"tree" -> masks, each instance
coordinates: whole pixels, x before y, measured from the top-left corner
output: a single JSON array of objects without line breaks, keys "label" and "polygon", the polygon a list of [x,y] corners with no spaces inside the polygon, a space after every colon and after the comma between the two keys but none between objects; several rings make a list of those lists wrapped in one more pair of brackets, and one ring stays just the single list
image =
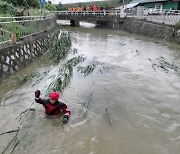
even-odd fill
[{"label": "tree", "polygon": [[7,2],[10,3],[11,3],[16,6],[24,6],[32,7],[36,8],[34,7],[39,7],[39,1],[37,0],[2,0]]},{"label": "tree", "polygon": [[45,8],[50,11],[56,11],[56,7],[52,4],[48,3],[46,3]]},{"label": "tree", "polygon": [[12,14],[14,12],[14,8],[13,8],[12,4],[4,3],[0,0],[0,14]]},{"label": "tree", "polygon": [[46,3],[53,4],[51,3],[53,2],[49,1]]},{"label": "tree", "polygon": [[123,0],[119,0],[119,3],[122,4],[123,2]]}]

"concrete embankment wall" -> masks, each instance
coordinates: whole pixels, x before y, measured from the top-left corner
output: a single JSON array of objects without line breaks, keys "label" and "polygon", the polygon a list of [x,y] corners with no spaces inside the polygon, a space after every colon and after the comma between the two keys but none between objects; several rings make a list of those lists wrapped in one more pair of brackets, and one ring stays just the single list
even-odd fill
[{"label": "concrete embankment wall", "polygon": [[0,49],[0,82],[4,79],[11,74],[13,74],[19,70],[20,69],[25,67],[26,66],[33,60],[44,52],[47,48],[52,39],[58,35],[59,34],[59,30],[55,27],[57,26],[55,24],[54,27],[53,27],[47,31],[43,31],[29,36],[25,37],[20,41],[7,47],[3,48]]},{"label": "concrete embankment wall", "polygon": [[167,41],[175,43],[180,44],[180,30],[177,29],[171,26],[166,25],[162,24],[158,24],[150,22],[144,20],[140,20],[132,18],[125,18],[124,22],[123,23],[119,23],[120,26],[118,26],[120,30],[123,30],[128,32],[133,33],[140,35],[151,37]]}]

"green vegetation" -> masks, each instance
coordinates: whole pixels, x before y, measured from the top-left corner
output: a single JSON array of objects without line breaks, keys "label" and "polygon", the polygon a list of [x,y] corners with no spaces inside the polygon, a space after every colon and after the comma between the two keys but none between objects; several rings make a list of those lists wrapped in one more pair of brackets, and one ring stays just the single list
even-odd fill
[{"label": "green vegetation", "polygon": [[85,75],[83,76],[86,76],[93,72],[96,67],[98,63],[94,61],[92,61],[92,63],[91,61],[89,65],[84,67],[85,66],[78,66],[77,71],[83,74]]},{"label": "green vegetation", "polygon": [[[39,5],[39,0],[0,0],[0,16],[4,17],[21,16],[39,16],[45,13],[43,12],[45,11],[39,11],[40,6]],[[6,18],[1,18],[0,20],[1,24],[0,22],[1,33],[0,42],[8,41],[11,40],[11,36],[13,33],[16,34],[16,40],[18,41],[21,36],[25,36],[30,34],[33,33],[37,32],[37,29],[31,28],[35,26],[36,26],[37,22],[35,21],[29,22],[28,24],[28,21],[24,22],[14,22],[16,21],[20,21],[24,19],[18,18],[20,19],[14,18],[16,19]],[[48,1],[47,3],[46,1],[45,8],[46,10],[55,11],[56,9],[56,7],[50,2],[52,1]],[[40,27],[38,26],[38,28],[42,28]]]},{"label": "green vegetation", "polygon": [[47,51],[43,56],[43,59],[48,62],[52,64],[56,64],[60,62],[60,60],[64,58],[66,56],[70,49],[71,45],[71,41],[70,34],[68,33],[63,32],[58,40],[58,38],[56,38],[54,39],[49,46],[48,50]]},{"label": "green vegetation", "polygon": [[93,59],[92,62],[91,60],[87,66],[79,66],[77,67],[77,71],[81,73],[86,77],[87,76],[91,73],[96,69],[97,66],[98,68],[98,69],[97,73],[101,73],[102,74],[104,70],[106,71],[110,69],[106,66],[104,66],[104,64],[97,61],[98,60]]},{"label": "green vegetation", "polygon": [[2,17],[2,14],[6,16],[8,15],[8,16],[14,12],[14,10],[13,5],[5,2],[3,2],[0,0],[0,14]]},{"label": "green vegetation", "polygon": [[61,65],[60,66],[59,71],[58,69],[58,74],[48,87],[46,91],[46,95],[50,93],[52,91],[60,91],[62,92],[66,86],[67,86],[70,81],[70,77],[72,76],[73,68],[75,66],[79,63],[85,60],[85,58],[81,56],[77,56],[79,57],[74,57],[70,59],[65,63]]},{"label": "green vegetation", "polygon": [[11,82],[12,80],[11,85],[11,86],[16,88],[17,87],[24,85],[26,82],[32,79],[38,75],[40,73],[36,72],[34,72],[27,75],[21,76],[15,76],[11,78]]},{"label": "green vegetation", "polygon": [[[170,62],[166,61],[167,60],[163,57],[161,57],[157,59],[158,63],[152,63],[152,67],[155,71],[157,69],[155,68],[160,68],[161,69],[167,73],[172,70],[175,71],[179,76],[180,74],[180,69],[177,65],[176,66],[174,62]],[[150,58],[149,61],[151,61],[152,62]]]},{"label": "green vegetation", "polygon": [[21,36],[21,33],[24,32],[28,35],[29,33],[30,35],[30,27],[26,27],[21,25],[17,23],[13,23],[13,30],[12,30],[14,34],[16,34],[17,41]]},{"label": "green vegetation", "polygon": [[2,0],[8,3],[10,3],[14,5],[15,6],[22,6],[33,7],[34,8],[39,7],[39,3],[38,0]]},{"label": "green vegetation", "polygon": [[[11,16],[17,13],[18,11],[18,13],[22,13],[23,12],[24,14],[24,11],[21,10],[28,10],[26,14],[27,15],[33,15],[38,13],[34,13],[35,12],[40,12],[39,9],[40,7],[39,0],[0,0],[0,16],[7,16],[8,13],[8,16]],[[55,5],[52,4],[51,1],[47,1],[45,4],[45,9],[51,11],[55,11],[56,9]],[[31,13],[32,11],[33,13]],[[39,13],[37,14],[39,15]]]},{"label": "green vegetation", "polygon": [[105,113],[107,124],[108,122],[110,126],[114,129],[115,129],[114,126],[114,124],[111,116],[109,112],[108,108],[106,108],[106,115]]},{"label": "green vegetation", "polygon": [[46,91],[46,95],[47,95],[52,91],[60,91],[62,92],[65,87],[66,87],[70,80],[70,78],[72,74],[73,69],[72,66],[69,65],[65,63],[64,65],[61,65],[58,71],[58,74],[55,79],[51,82]]},{"label": "green vegetation", "polygon": [[51,1],[48,1],[45,6],[46,9],[50,11],[56,11],[56,6],[51,3]]},{"label": "green vegetation", "polygon": [[177,28],[179,31],[180,27],[180,21],[176,23],[175,28]]},{"label": "green vegetation", "polygon": [[[108,6],[109,8],[109,9],[120,6],[121,4],[122,6],[123,0],[103,0],[105,1],[100,1],[90,2],[78,3],[66,4],[62,5],[60,2],[58,5],[56,5],[57,10],[60,11],[67,11],[69,7],[75,7],[79,6],[83,7],[85,6],[87,7],[91,5],[97,5],[98,7],[102,7],[100,6],[104,7]],[[126,0],[125,3],[126,4],[130,2],[132,0]]]}]

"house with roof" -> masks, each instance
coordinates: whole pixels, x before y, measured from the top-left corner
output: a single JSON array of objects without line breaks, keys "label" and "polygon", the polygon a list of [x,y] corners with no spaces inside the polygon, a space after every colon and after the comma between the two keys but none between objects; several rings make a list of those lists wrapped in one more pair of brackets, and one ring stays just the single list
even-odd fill
[{"label": "house with roof", "polygon": [[126,8],[130,8],[140,6],[144,6],[144,8],[152,8],[160,10],[164,9],[167,10],[180,10],[180,0],[133,0],[128,4],[127,3]]}]

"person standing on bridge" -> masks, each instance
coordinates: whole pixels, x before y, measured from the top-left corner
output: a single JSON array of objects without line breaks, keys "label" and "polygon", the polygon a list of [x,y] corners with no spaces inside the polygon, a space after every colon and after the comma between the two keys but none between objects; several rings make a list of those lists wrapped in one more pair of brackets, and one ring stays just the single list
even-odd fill
[{"label": "person standing on bridge", "polygon": [[40,98],[40,90],[36,90],[35,93],[35,101],[38,103],[43,105],[45,109],[45,113],[48,115],[58,115],[61,111],[61,110],[65,113],[63,117],[62,121],[64,124],[67,123],[70,115],[70,111],[68,110],[67,105],[59,101],[58,102],[59,97],[59,93],[57,92],[51,92],[49,95],[49,99],[44,99]]},{"label": "person standing on bridge", "polygon": [[83,11],[86,11],[86,6],[84,6],[83,9]]}]

